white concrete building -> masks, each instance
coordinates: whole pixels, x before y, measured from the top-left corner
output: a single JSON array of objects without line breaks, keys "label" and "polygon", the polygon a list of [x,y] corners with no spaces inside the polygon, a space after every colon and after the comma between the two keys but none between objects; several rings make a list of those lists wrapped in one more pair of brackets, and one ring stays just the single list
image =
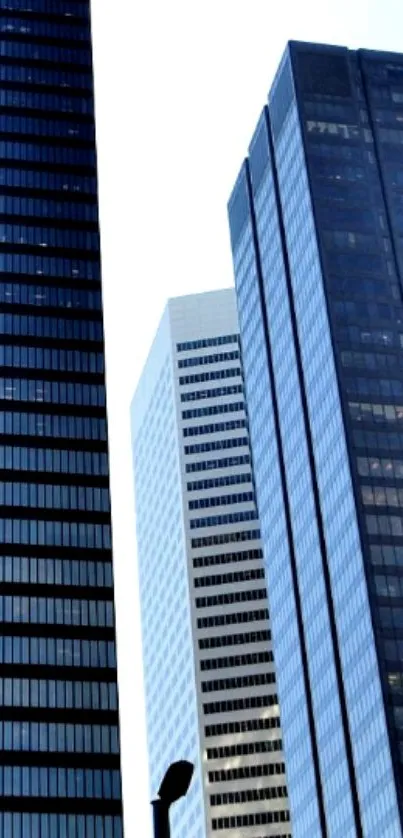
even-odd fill
[{"label": "white concrete building", "polygon": [[132,417],[138,551],[151,795],[155,793],[169,762],[186,757],[196,764],[195,777],[187,797],[173,808],[171,822],[172,838],[205,838],[214,834],[222,838],[291,838],[265,579],[251,463],[234,290],[230,289],[169,300],[133,400]]}]

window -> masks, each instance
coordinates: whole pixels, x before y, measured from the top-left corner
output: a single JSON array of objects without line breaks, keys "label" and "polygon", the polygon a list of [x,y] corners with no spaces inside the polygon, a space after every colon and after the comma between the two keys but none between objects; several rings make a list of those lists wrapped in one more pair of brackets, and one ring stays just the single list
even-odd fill
[{"label": "window", "polygon": [[[194,578],[194,587],[196,588],[222,585],[245,582],[253,580],[264,579],[265,575],[263,567],[257,569],[233,572],[222,574],[216,574],[213,576],[202,576]],[[255,551],[260,559],[259,551]],[[196,559],[192,564],[196,567],[195,563]],[[210,564],[207,560],[206,564]],[[206,559],[211,558],[207,556]]]},{"label": "window", "polygon": [[[248,531],[240,531],[232,533],[210,535],[191,539],[191,544],[192,548],[197,549],[205,547],[222,545],[260,539],[260,530],[255,529]],[[199,559],[194,559],[194,561],[199,561]],[[203,557],[203,562],[204,560],[206,557]]]},{"label": "window", "polygon": [[227,605],[242,602],[262,600],[267,598],[267,592],[266,588],[255,590],[239,590],[230,592],[223,594],[217,594],[206,597],[197,597],[195,601],[196,608],[208,608],[219,605]]},{"label": "window", "polygon": [[265,652],[247,653],[239,655],[216,658],[201,659],[200,663],[201,672],[223,668],[230,668],[238,666],[245,666],[256,665],[262,663],[273,663],[273,653],[267,651]]},{"label": "window", "polygon": [[205,356],[199,356],[178,360],[178,368],[180,369],[188,367],[203,365],[209,365],[217,363],[224,363],[232,361],[239,360],[240,355],[239,351],[233,351],[229,352],[225,352],[217,354]]},{"label": "window", "polygon": [[189,510],[209,508],[213,508],[218,506],[233,505],[241,503],[254,502],[255,500],[254,492],[243,492],[238,494],[198,498],[195,500],[190,500],[188,503]]},{"label": "window", "polygon": [[274,695],[264,695],[260,696],[252,696],[208,703],[203,704],[203,711],[205,715],[214,714],[221,714],[259,708],[278,706],[278,698]]},{"label": "window", "polygon": [[206,637],[198,640],[199,650],[224,647],[236,645],[242,645],[248,643],[252,643],[267,642],[271,640],[271,632],[267,629],[253,632],[241,632],[236,634]]},{"label": "window", "polygon": [[224,525],[246,521],[256,520],[258,517],[256,510],[251,510],[249,511],[244,511],[222,515],[210,516],[211,517],[192,519],[190,521],[190,529],[194,529],[206,527]]},{"label": "window", "polygon": [[226,336],[220,336],[213,338],[208,338],[179,343],[177,345],[177,352],[196,350],[196,349],[205,348],[212,346],[219,346],[231,343],[238,343],[238,335],[230,335]]},{"label": "window", "polygon": [[269,617],[269,613],[267,609],[261,609],[256,611],[235,613],[228,613],[217,615],[213,615],[209,617],[200,617],[197,621],[197,627],[201,629],[204,628],[248,622],[259,621],[266,621]]},{"label": "window", "polygon": [[210,725],[205,726],[205,733],[206,737],[233,734],[264,730],[270,730],[274,728],[280,728],[280,720],[278,716],[271,715],[261,718],[248,719],[241,721],[233,721]]},{"label": "window", "polygon": [[[233,385],[216,388],[211,389],[185,393],[181,393],[181,402],[196,401],[201,400],[212,399],[223,396],[230,396],[244,393],[243,386],[239,384],[240,385]],[[1,169],[0,171],[0,177],[1,175]]]}]

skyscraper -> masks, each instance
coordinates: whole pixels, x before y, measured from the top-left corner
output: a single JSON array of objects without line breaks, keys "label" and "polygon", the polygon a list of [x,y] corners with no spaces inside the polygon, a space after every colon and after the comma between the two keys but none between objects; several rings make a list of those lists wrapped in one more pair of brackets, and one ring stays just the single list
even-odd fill
[{"label": "skyscraper", "polygon": [[228,205],[257,495],[268,584],[291,813],[295,838],[346,837],[395,838],[402,836],[403,684],[403,384],[403,56],[311,44],[289,43]]},{"label": "skyscraper", "polygon": [[195,776],[187,797],[173,807],[172,838],[206,838],[216,833],[224,838],[267,836],[274,838],[291,838],[279,716],[267,606],[267,596],[252,473],[234,291],[221,291],[169,300],[133,401],[132,417],[139,573],[151,794],[155,794],[165,771],[172,760],[185,758],[195,762]]},{"label": "skyscraper", "polygon": [[4,0],[0,5],[0,376],[0,623],[0,838],[122,838],[122,822],[106,415],[91,42],[89,3],[85,0]]}]

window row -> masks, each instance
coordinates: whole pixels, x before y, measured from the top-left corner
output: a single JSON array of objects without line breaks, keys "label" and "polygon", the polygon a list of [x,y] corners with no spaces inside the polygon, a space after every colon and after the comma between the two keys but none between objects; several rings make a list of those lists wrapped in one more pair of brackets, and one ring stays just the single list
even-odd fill
[{"label": "window row", "polygon": [[[92,92],[92,77],[90,72],[77,72],[55,68],[33,66],[0,64],[0,81],[15,82],[21,84],[50,86],[65,89],[71,88],[76,89],[82,89]],[[48,11],[46,4],[48,0],[41,0],[42,6]],[[88,11],[88,7],[82,3],[80,8],[84,8]],[[11,0],[6,0],[9,9],[11,5]],[[27,5],[29,0],[19,0]],[[79,6],[75,2],[73,7]],[[18,0],[14,0],[15,5]],[[37,2],[35,7],[38,8]]]},{"label": "window row", "polygon": [[288,811],[274,811],[261,812],[252,814],[231,816],[232,817],[212,818],[212,827],[213,831],[220,830],[238,829],[244,827],[251,827],[266,824],[290,822],[290,815]]},{"label": "window row", "polygon": [[70,485],[42,484],[11,482],[0,482],[0,506],[28,507],[34,508],[80,510],[103,512],[110,512],[109,493],[108,488],[87,487]]},{"label": "window row", "polygon": [[351,105],[346,103],[323,101],[313,101],[304,101],[304,111],[307,116],[316,117],[331,117],[335,119],[351,120],[353,123],[357,116],[355,108]]},{"label": "window row", "polygon": [[201,672],[224,668],[230,668],[238,666],[250,666],[265,663],[273,663],[273,652],[263,651],[265,652],[248,653],[218,658],[212,658],[202,659],[200,663]]},{"label": "window row", "polygon": [[335,276],[329,278],[329,284],[331,293],[341,296],[350,297],[350,299],[357,300],[374,298],[375,299],[389,295],[390,288],[385,277],[381,279],[369,279],[361,276],[358,282],[356,278],[347,278],[343,276]]},{"label": "window row", "polygon": [[179,377],[179,385],[185,385],[229,378],[236,377],[240,377],[242,374],[240,367],[227,369],[187,375]]},{"label": "window row", "polygon": [[86,310],[101,310],[102,306],[101,292],[90,290],[86,288],[69,288],[63,285],[54,286],[5,282],[1,282],[0,287],[0,303],[18,304],[50,307],[78,308]]},{"label": "window row", "polygon": [[15,58],[30,61],[34,60],[54,62],[58,67],[61,64],[84,65],[91,66],[91,54],[89,49],[75,49],[58,45],[47,45],[39,43],[35,43],[35,50],[29,41],[22,41],[18,42],[13,40],[2,40],[0,43],[0,57],[9,58]]},{"label": "window row", "polygon": [[[36,137],[53,137],[85,141],[93,143],[95,138],[93,121],[82,121],[77,118],[73,119],[49,119],[38,117],[31,117],[23,115],[12,115],[0,113],[0,133],[6,134],[32,135]],[[0,56],[4,56],[4,41],[0,41]],[[35,45],[35,53],[41,49],[41,45]]]},{"label": "window row", "polygon": [[203,711],[205,715],[216,714],[222,714],[254,709],[260,709],[270,707],[278,707],[278,699],[276,695],[259,695],[257,696],[246,696],[242,698],[212,702],[203,704]]},{"label": "window row", "polygon": [[[198,568],[226,564],[254,560],[263,558],[263,553],[261,549],[252,549],[233,553],[221,553],[217,555],[209,555],[193,558],[193,567]],[[233,581],[241,581],[252,578],[264,578],[264,574],[263,570],[261,575],[254,576],[249,574],[261,573],[261,571],[250,571],[246,570],[223,575],[218,575],[211,577],[206,576],[198,577],[194,580],[195,587],[201,587],[212,584],[217,584],[209,579],[217,579],[217,583],[224,582],[224,579],[228,577],[228,582],[233,576]]]},{"label": "window row", "polygon": [[[403,662],[403,640],[396,639],[392,640],[387,639],[383,639],[383,649],[385,660],[397,662]],[[389,677],[393,674],[389,672],[388,677],[389,685],[394,684],[396,689],[397,685],[396,682],[397,680],[396,675],[399,673],[394,673],[394,678]],[[400,677],[403,680],[401,673],[398,674],[400,675],[399,682],[400,687]]]},{"label": "window row", "polygon": [[0,344],[0,366],[27,369],[35,369],[98,374],[104,374],[104,353],[86,352],[75,350],[54,349],[30,346],[10,345]]},{"label": "window row", "polygon": [[265,788],[261,788],[247,789],[240,791],[217,794],[210,795],[210,806],[230,805],[248,802],[261,801],[278,798],[283,798],[287,797],[287,790],[286,786],[272,786]]},{"label": "window row", "polygon": [[253,741],[249,742],[244,742],[237,744],[211,748],[207,748],[207,759],[223,759],[254,754],[269,753],[281,750],[282,748],[282,739],[270,740],[271,739],[258,742]]},{"label": "window row", "polygon": [[342,366],[348,367],[362,368],[375,371],[378,369],[395,369],[403,365],[403,357],[386,353],[374,353],[366,352],[366,353],[347,351],[342,351],[340,355]]},{"label": "window row", "polygon": [[108,459],[106,453],[84,451],[21,447],[17,446],[0,446],[0,470],[33,471],[53,473],[85,474],[90,475],[108,475]]},{"label": "window row", "polygon": [[370,544],[370,556],[371,564],[375,566],[391,566],[403,567],[403,546],[395,545],[390,545],[384,544],[380,545]]},{"label": "window row", "polygon": [[399,577],[394,575],[390,575],[374,574],[374,581],[376,593],[379,597],[397,598],[403,598],[403,577]]},{"label": "window row", "polygon": [[[55,227],[26,225],[17,223],[0,223],[0,244],[13,244],[68,249],[92,250],[99,251],[99,236],[97,232],[80,229],[71,229],[64,227]],[[42,264],[41,262],[36,260],[38,266]],[[52,272],[48,270],[47,273]]]},{"label": "window row", "polygon": [[97,205],[95,203],[80,202],[71,200],[56,200],[47,198],[31,197],[17,195],[2,195],[0,198],[0,215],[14,215],[23,216],[42,217],[50,219],[64,219],[83,222],[93,223],[97,223],[98,217]]},{"label": "window row", "polygon": [[226,613],[218,615],[213,615],[206,617],[199,617],[197,621],[197,626],[199,629],[210,628],[227,625],[257,621],[267,621],[269,618],[269,613],[267,608],[254,611],[245,611],[237,613]]},{"label": "window row", "polygon": [[208,365],[218,363],[228,362],[240,359],[240,354],[238,350],[236,350],[205,356],[199,356],[188,358],[178,360],[178,368],[180,369],[188,367],[203,365]]},{"label": "window row", "polygon": [[[0,185],[15,188],[54,191],[73,194],[82,193],[95,196],[97,189],[96,180],[94,176],[62,172],[54,172],[6,167],[8,168],[0,168]],[[0,159],[19,160],[25,161],[30,160],[37,162],[50,162],[64,165],[68,164],[94,166],[95,159],[91,162],[90,156],[94,153],[83,149],[69,149],[57,146],[53,147],[39,144],[35,145],[8,141],[0,141]]]},{"label": "window row", "polygon": [[264,730],[270,730],[276,728],[280,728],[280,720],[278,716],[266,716],[242,721],[232,721],[211,725],[205,726],[205,733],[206,737],[212,737],[233,734],[259,731]]},{"label": "window row", "polygon": [[[332,184],[336,184],[339,189],[342,186],[359,183],[364,183],[367,176],[367,172],[363,165],[357,165],[345,163],[338,161],[315,161],[314,166],[314,172],[316,183],[316,189],[320,188],[324,189],[327,183]],[[311,149],[318,147],[311,144],[309,151],[309,156],[311,156]]]},{"label": "window row", "polygon": [[[376,231],[376,222],[380,217],[379,213],[370,207],[355,206],[351,206],[351,190],[345,190],[339,193],[339,201],[337,206],[332,202],[330,205],[323,200],[320,205],[320,221],[322,229],[333,230],[335,226],[339,230],[348,232],[349,231]],[[354,190],[354,204],[356,196],[356,190]]]},{"label": "window row", "polygon": [[370,88],[370,92],[371,98],[375,101],[389,102],[392,101],[398,103],[403,102],[403,90],[398,87],[393,87],[389,85],[378,85],[372,84]]},{"label": "window row", "polygon": [[217,648],[253,643],[268,642],[271,640],[271,634],[269,630],[265,629],[265,630],[250,632],[242,632],[232,635],[215,636],[200,638],[198,642],[199,648],[200,650]]},{"label": "window row", "polygon": [[77,405],[81,406],[104,407],[106,398],[104,385],[86,384],[61,381],[50,381],[16,378],[0,378],[0,401],[3,400],[27,402]]},{"label": "window row", "polygon": [[393,396],[397,397],[403,395],[403,381],[395,379],[363,378],[358,377],[356,378],[346,378],[343,383],[347,394],[353,394],[372,395],[384,397]]},{"label": "window row", "polygon": [[232,420],[225,422],[216,423],[205,425],[197,425],[183,428],[183,437],[187,437],[208,434],[219,433],[246,428],[246,419],[239,419],[237,420]]},{"label": "window row", "polygon": [[370,505],[379,506],[403,507],[403,489],[397,489],[392,487],[374,486],[367,486],[361,485],[361,495],[363,504],[366,506]]},{"label": "window row", "polygon": [[378,134],[379,138],[382,143],[389,143],[401,145],[403,144],[403,131],[401,130],[391,128],[379,127],[378,130]]},{"label": "window row", "polygon": [[251,765],[241,766],[237,768],[223,769],[208,772],[208,776],[209,782],[222,782],[279,775],[285,773],[285,764],[281,762],[279,763],[272,763],[260,765]]},{"label": "window row", "polygon": [[116,654],[115,643],[111,641],[78,639],[46,637],[27,637],[3,635],[0,638],[0,664],[16,664],[50,666],[97,668],[116,668]]},{"label": "window row", "polygon": [[[252,482],[252,475],[250,471],[246,473],[225,475],[221,477],[200,480],[187,483],[187,491],[191,492],[227,486],[238,485]],[[1,345],[0,347],[0,359],[1,357]]]},{"label": "window row", "polygon": [[[254,502],[255,497],[253,492],[243,492],[231,495],[218,496],[199,498],[188,502],[188,506],[189,510],[208,508],[250,502]],[[1,378],[0,380],[0,400],[1,398]]]},{"label": "window row", "polygon": [[403,630],[403,610],[401,606],[393,607],[380,606],[378,610],[381,628],[390,630],[394,629]]},{"label": "window row", "polygon": [[224,345],[232,343],[238,343],[239,339],[238,335],[234,334],[235,335],[221,336],[213,338],[208,338],[185,342],[177,343],[177,352],[195,350],[202,348],[205,348]]},{"label": "window row", "polygon": [[53,21],[50,19],[35,19],[24,17],[20,18],[15,14],[8,17],[5,16],[0,18],[0,33],[15,34],[20,34],[27,36],[35,35],[44,38],[55,38],[63,40],[75,40],[88,42],[90,38],[90,28],[87,20],[82,20],[78,26],[75,21],[70,23],[68,17],[66,22]]},{"label": "window row", "polygon": [[381,423],[403,423],[403,405],[386,404],[369,402],[364,403],[348,402],[349,413],[351,418],[355,421],[365,421]]},{"label": "window row", "polygon": [[[189,473],[219,469],[224,468],[231,468],[243,465],[250,465],[250,458],[249,454],[245,454],[237,456],[228,457],[193,463],[186,464],[186,472]],[[241,445],[248,445],[248,441],[247,438],[242,438]],[[190,446],[185,446],[185,454],[187,449]],[[234,440],[228,440],[228,442],[232,442]]]},{"label": "window row", "polygon": [[253,530],[241,531],[230,533],[223,533],[199,537],[191,539],[191,547],[195,549],[212,546],[256,540],[260,539],[260,530],[254,529]]},{"label": "window row", "polygon": [[207,608],[214,607],[218,605],[230,605],[235,603],[262,600],[267,598],[267,591],[265,587],[261,589],[253,590],[239,590],[221,594],[216,594],[204,597],[197,597],[195,601],[196,608]]},{"label": "window row", "polygon": [[232,386],[215,388],[208,390],[190,392],[181,394],[181,402],[196,401],[225,396],[239,395],[244,393],[244,389],[242,385],[230,385]]},{"label": "window row", "polygon": [[396,727],[399,731],[403,731],[403,707],[394,707],[393,709],[393,713]]},{"label": "window row", "polygon": [[[67,259],[65,258],[16,253],[4,253],[0,252],[0,273],[7,273],[57,277],[58,278],[73,278],[91,280],[100,280],[99,260]],[[36,245],[48,247],[45,239],[38,234]],[[67,238],[70,239],[70,230]]]},{"label": "window row", "polygon": [[29,520],[14,519],[0,519],[0,543],[7,544],[57,546],[76,548],[111,550],[111,531],[109,525],[85,523],[76,523],[55,521]]},{"label": "window row", "polygon": [[225,678],[206,681],[203,681],[201,685],[203,693],[220,691],[241,689],[275,683],[275,677],[274,673],[269,673],[258,673],[251,675],[240,676],[229,678]]},{"label": "window row", "polygon": [[310,160],[316,158],[330,160],[334,159],[338,162],[342,160],[346,160],[353,161],[357,163],[363,162],[365,154],[361,146],[354,145],[334,144],[323,142],[319,142],[317,143],[311,143],[309,147],[309,156]]},{"label": "window row", "polygon": [[[204,453],[209,451],[222,450],[238,447],[248,446],[249,442],[247,437],[238,437],[234,438],[230,438],[208,442],[198,443],[184,446],[184,451],[185,455],[190,455],[200,453]],[[203,470],[200,467],[200,463],[197,463],[198,468],[190,468],[186,467],[187,471]],[[211,468],[210,464],[205,464],[203,468]]]},{"label": "window row", "polygon": [[[0,434],[26,435],[44,437],[51,437],[71,439],[81,439],[97,441],[107,441],[106,419],[96,417],[66,416],[47,414],[13,412],[0,410]],[[86,353],[80,353],[81,357]]]},{"label": "window row", "polygon": [[222,526],[235,523],[256,520],[258,517],[256,510],[251,510],[247,511],[237,512],[220,515],[211,516],[204,518],[190,519],[190,529],[195,529],[213,526]]},{"label": "window row", "polygon": [[[347,250],[352,249],[356,251],[365,253],[376,252],[379,250],[379,242],[374,234],[359,232],[353,232],[345,230],[324,230],[322,233],[322,239],[326,247],[330,250]],[[333,221],[336,223],[337,219]]]},{"label": "window row", "polygon": [[249,570],[226,573],[227,574],[216,574],[212,576],[204,576],[194,578],[194,587],[196,588],[247,582],[248,581],[260,579],[264,579],[265,576],[263,567],[257,569]]},{"label": "window row", "polygon": [[[367,344],[375,343],[375,345],[388,346],[394,344],[394,334],[390,329],[384,328],[369,329],[367,323],[374,319],[390,321],[394,318],[393,308],[385,303],[377,303],[369,301],[355,301],[343,299],[343,300],[332,299],[332,310],[336,320],[340,325],[336,326],[338,334],[346,340],[350,338],[352,342]],[[348,327],[344,324],[349,321],[364,320],[366,325],[358,326],[353,325]]]},{"label": "window row", "polygon": [[401,537],[403,536],[403,517],[394,515],[366,515],[365,518],[367,532],[371,535],[381,535]]},{"label": "window row", "polygon": [[327,121],[306,120],[306,129],[309,134],[320,135],[328,135],[345,139],[360,139],[361,135],[360,126],[357,124],[350,124]]},{"label": "window row", "polygon": [[117,711],[117,685],[113,682],[49,680],[42,679],[0,678],[0,706],[7,707],[35,707],[59,709],[100,710]]},{"label": "window row", "polygon": [[91,753],[114,754],[119,753],[118,726],[81,724],[76,724],[18,721],[0,721],[0,751],[21,751],[48,752]]},{"label": "window row", "polygon": [[53,558],[10,556],[2,554],[0,558],[0,583],[25,583],[45,585],[56,585],[90,587],[112,587],[112,581],[113,575],[111,562],[79,560]]},{"label": "window row", "polygon": [[86,319],[78,320],[67,318],[11,314],[0,313],[0,335],[8,335],[30,337],[49,338],[59,340],[70,340],[103,341],[103,326],[100,320],[91,321]]},{"label": "window row", "polygon": [[4,596],[0,597],[0,622],[34,624],[75,626],[114,627],[114,610],[112,601],[29,596]]},{"label": "window row", "polygon": [[[52,114],[61,113],[67,113],[72,114],[77,113],[92,116],[94,111],[92,97],[82,96],[68,96],[62,93],[49,93],[32,91],[5,89],[0,89],[0,106],[10,108],[44,110],[50,110]],[[0,33],[4,19],[0,19]]]},{"label": "window row", "polygon": [[[377,277],[385,272],[385,261],[384,257],[380,255],[363,253],[358,252],[354,253],[345,253],[327,252],[327,261],[330,267],[330,272],[345,274],[369,274]],[[394,269],[390,260],[386,265],[388,273],[391,277],[394,273]]]},{"label": "window row", "polygon": [[[195,408],[183,411],[182,412],[182,419],[184,420],[206,416],[209,416],[236,412],[245,410],[245,403],[242,401],[225,404],[217,404],[201,408]],[[0,199],[0,208],[1,206],[1,197]]]},{"label": "window row", "polygon": [[5,812],[1,811],[0,816],[0,838],[42,838],[123,838],[123,830],[122,817],[109,815],[59,814],[53,813]]},{"label": "window row", "polygon": [[121,799],[120,774],[119,770],[68,768],[61,767],[13,766],[0,766],[0,797],[29,797],[52,798]]},{"label": "window row", "polygon": [[388,451],[394,452],[396,451],[400,453],[403,446],[403,434],[395,433],[390,431],[385,433],[381,432],[366,431],[360,430],[353,430],[353,436],[354,444],[357,449],[363,448],[368,449],[370,453],[377,449],[384,449]]}]

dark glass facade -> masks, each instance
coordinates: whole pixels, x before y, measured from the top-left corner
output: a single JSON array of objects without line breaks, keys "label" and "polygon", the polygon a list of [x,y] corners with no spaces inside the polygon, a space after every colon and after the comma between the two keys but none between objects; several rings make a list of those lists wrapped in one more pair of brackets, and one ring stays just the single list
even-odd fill
[{"label": "dark glass facade", "polygon": [[89,3],[84,0],[0,0],[0,623],[0,838],[122,838],[122,818],[106,413],[91,40]]},{"label": "dark glass facade", "polygon": [[380,838],[402,838],[403,793],[403,55],[290,42],[280,66],[228,205],[258,503],[263,537],[294,838]]}]

